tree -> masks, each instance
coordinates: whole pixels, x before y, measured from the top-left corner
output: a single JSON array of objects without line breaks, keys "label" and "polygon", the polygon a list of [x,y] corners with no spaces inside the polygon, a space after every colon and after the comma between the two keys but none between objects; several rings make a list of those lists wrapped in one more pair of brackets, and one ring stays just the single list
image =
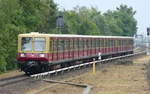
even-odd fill
[{"label": "tree", "polygon": [[[110,28],[112,29],[109,29],[114,31],[111,31],[113,35],[128,36],[133,36],[137,30],[137,22],[135,18],[134,17],[134,16],[136,12],[134,11],[133,10],[130,6],[129,8],[125,5],[120,5],[119,9],[118,7],[117,10],[113,11],[108,11],[105,13],[104,14],[105,17],[107,22],[109,22],[109,28]],[[116,30],[113,30],[112,26],[114,27],[115,25]]]},{"label": "tree", "polygon": [[57,7],[56,4],[54,4],[53,0],[0,0],[0,41],[0,71],[10,70],[16,68],[16,62],[17,44],[17,38],[18,34],[22,33],[33,32],[42,32],[49,33],[53,31],[54,28],[55,30],[55,20],[56,16],[55,11],[57,11]]}]

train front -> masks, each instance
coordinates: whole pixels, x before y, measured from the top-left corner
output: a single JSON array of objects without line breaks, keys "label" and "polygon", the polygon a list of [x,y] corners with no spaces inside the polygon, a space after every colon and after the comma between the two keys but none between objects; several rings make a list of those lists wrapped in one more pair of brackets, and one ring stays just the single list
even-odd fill
[{"label": "train front", "polygon": [[18,63],[18,67],[27,74],[33,74],[41,72],[46,70],[47,69],[48,59],[48,49],[47,51],[49,43],[48,36],[45,35],[47,34],[32,33],[28,33],[30,34],[20,34],[18,37],[18,53],[17,57]]}]

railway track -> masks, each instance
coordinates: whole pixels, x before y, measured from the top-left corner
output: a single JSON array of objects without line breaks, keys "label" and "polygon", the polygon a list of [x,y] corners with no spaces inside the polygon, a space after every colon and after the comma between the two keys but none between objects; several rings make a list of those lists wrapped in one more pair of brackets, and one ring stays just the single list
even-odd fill
[{"label": "railway track", "polygon": [[[61,81],[67,78],[75,79],[77,75],[82,75],[80,74],[86,73],[91,71],[91,67],[87,67],[90,66],[94,63],[92,62],[86,62],[88,63],[72,66],[65,68],[60,69],[47,72],[33,75],[29,76],[31,77],[24,75],[20,75],[8,78],[0,79],[0,87],[4,94],[8,94],[3,92],[9,92],[7,93],[11,92],[9,91],[14,92],[5,88],[10,87],[14,88],[13,89],[13,90],[17,90],[17,92],[20,92],[24,91],[24,89],[22,91],[22,88],[18,87],[21,85],[25,87],[23,88],[28,88],[29,89],[33,88],[33,86],[38,85],[38,86],[38,88],[41,82],[43,82],[42,80],[47,79]],[[131,57],[134,56],[140,55],[140,56],[146,53],[147,52],[139,52],[137,53],[124,56],[111,58],[105,59],[106,60],[95,61],[98,67],[97,69],[101,69],[100,70],[106,67],[109,67],[109,65],[115,64],[116,61],[129,60],[135,57]],[[44,87],[39,89],[39,88],[37,90],[37,92],[35,93],[31,93],[34,94],[41,94],[38,92],[41,92],[47,89],[48,88],[55,87],[55,85],[51,84],[47,87],[47,86]],[[35,80],[31,78],[34,78],[39,80]],[[67,82],[69,82],[72,80],[67,80]],[[34,82],[33,81],[37,83],[36,84],[31,82]],[[30,79],[32,79],[32,81],[30,81]],[[16,85],[16,87],[13,86]],[[135,58],[137,58],[136,56]],[[46,83],[42,83],[44,84]],[[21,93],[17,93],[19,94]],[[131,58],[128,58],[129,57]],[[125,59],[122,59],[123,58]],[[15,84],[16,83],[18,84]]]},{"label": "railway track", "polygon": [[19,75],[11,77],[0,79],[0,87],[2,87],[12,84],[16,83],[29,79],[30,77],[26,75],[22,74],[23,75]]},{"label": "railway track", "polygon": [[[47,72],[36,74],[29,76],[36,79],[42,79],[47,77],[48,76],[49,77],[53,74],[57,75],[59,73],[63,74],[66,70],[67,71],[79,69],[83,67],[89,66],[93,64],[93,62],[87,62],[89,63],[85,63],[81,64],[68,67],[55,70]],[[110,58],[104,59],[102,60],[94,61],[95,64],[98,64],[103,62],[112,61],[114,60],[126,58],[139,55],[142,54],[146,54],[146,51],[141,51],[143,52],[138,52],[133,54],[129,54],[127,55],[121,56]]]},{"label": "railway track", "polygon": [[[89,62],[87,63],[81,64],[73,66],[68,67],[55,70],[47,72],[36,74],[30,76],[30,77],[26,75],[19,75],[11,77],[0,79],[0,87],[6,86],[9,85],[23,81],[29,79],[34,78],[39,79],[43,79],[47,77],[48,76],[49,78],[52,74],[56,75],[60,73],[62,74],[66,71],[69,72],[67,71],[79,69],[83,67],[88,66],[93,64],[93,62]],[[102,60],[98,61],[94,61],[96,64],[99,63],[107,61],[110,61],[123,58],[127,57],[131,57],[132,56],[142,54],[146,52],[140,52],[138,53],[132,54],[123,56],[115,57]]]}]

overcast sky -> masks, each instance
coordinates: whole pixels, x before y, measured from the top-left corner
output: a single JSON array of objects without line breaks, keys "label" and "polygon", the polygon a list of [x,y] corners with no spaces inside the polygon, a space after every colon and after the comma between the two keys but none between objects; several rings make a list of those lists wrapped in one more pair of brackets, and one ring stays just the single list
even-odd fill
[{"label": "overcast sky", "polygon": [[92,7],[97,7],[99,11],[104,12],[105,12],[109,9],[112,10],[116,10],[114,9],[122,4],[125,4],[129,6],[133,7],[133,9],[137,12],[135,16],[136,20],[137,18],[138,24],[138,32],[139,34],[143,34],[145,33],[146,35],[146,28],[149,27],[150,27],[150,0],[53,0],[59,5],[58,7],[62,9],[65,8],[63,9],[70,10],[74,8],[74,7],[78,5],[79,6],[84,6],[89,7],[94,6]]}]

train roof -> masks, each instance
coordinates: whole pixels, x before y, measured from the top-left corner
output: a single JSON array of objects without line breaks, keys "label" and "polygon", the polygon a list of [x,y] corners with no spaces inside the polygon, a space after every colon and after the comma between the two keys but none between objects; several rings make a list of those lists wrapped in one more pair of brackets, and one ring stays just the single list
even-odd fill
[{"label": "train roof", "polygon": [[102,36],[88,35],[80,35],[66,34],[46,34],[35,32],[30,32],[32,33],[20,34],[19,33],[19,37],[24,37],[35,36],[33,37],[37,36],[42,37],[47,37],[45,36],[50,37],[71,37],[74,38],[72,37],[85,38],[121,38],[126,39],[124,38],[133,39],[133,37],[121,36]]}]

